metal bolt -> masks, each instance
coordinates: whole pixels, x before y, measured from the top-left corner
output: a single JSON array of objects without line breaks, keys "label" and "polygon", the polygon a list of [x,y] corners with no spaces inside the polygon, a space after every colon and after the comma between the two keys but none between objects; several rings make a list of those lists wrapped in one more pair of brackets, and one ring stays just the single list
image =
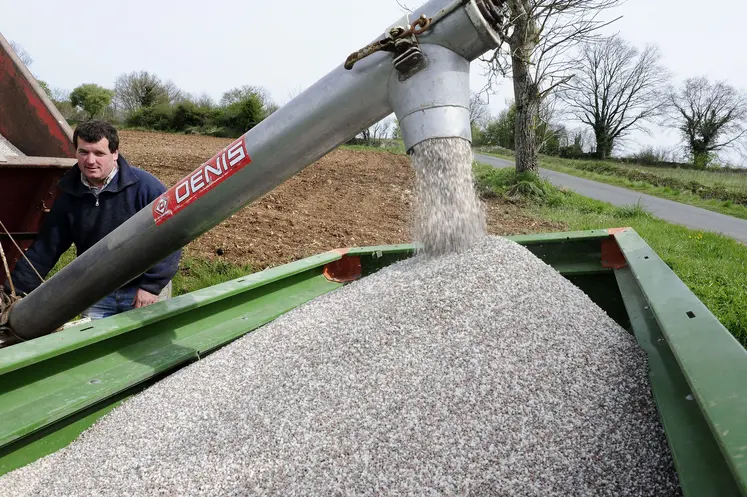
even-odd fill
[{"label": "metal bolt", "polygon": [[390,37],[395,38],[399,37],[401,34],[405,32],[404,28],[398,26],[391,29],[390,29],[389,33]]}]

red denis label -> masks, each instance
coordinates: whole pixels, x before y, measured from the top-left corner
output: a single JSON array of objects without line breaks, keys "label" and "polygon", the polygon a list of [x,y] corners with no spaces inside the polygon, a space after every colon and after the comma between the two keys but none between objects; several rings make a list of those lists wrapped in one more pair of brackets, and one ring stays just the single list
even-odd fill
[{"label": "red denis label", "polygon": [[178,182],[154,202],[152,210],[156,225],[160,225],[223,181],[251,162],[242,138],[238,139],[199,167],[193,172]]}]

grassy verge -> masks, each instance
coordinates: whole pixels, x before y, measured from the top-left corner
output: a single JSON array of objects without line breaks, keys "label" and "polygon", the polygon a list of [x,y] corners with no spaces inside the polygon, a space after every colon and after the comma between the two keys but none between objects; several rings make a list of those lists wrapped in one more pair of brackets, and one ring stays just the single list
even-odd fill
[{"label": "grassy verge", "polygon": [[572,192],[559,190],[540,178],[530,175],[518,175],[511,169],[500,170],[485,165],[475,164],[475,175],[480,188],[488,189],[497,195],[516,201],[516,183],[535,183],[534,187],[523,186],[521,190],[533,192],[522,200],[531,214],[550,220],[565,223],[569,230],[582,230],[626,226],[633,227],[692,291],[733,334],[743,345],[747,346],[747,247],[728,237],[712,233],[692,230],[665,222],[654,217],[639,206],[616,207],[606,203],[586,198]]},{"label": "grassy verge", "polygon": [[[747,220],[747,206],[736,203],[730,200],[705,199],[689,191],[667,186],[656,186],[644,181],[636,181],[623,177],[579,169],[573,165],[580,161],[576,161],[546,156],[540,156],[540,163],[541,167],[583,178],[617,186],[659,197],[687,204]],[[514,159],[510,154],[499,152],[482,152],[504,159]],[[723,173],[713,173],[701,172],[705,175],[719,176]],[[744,179],[747,183],[747,174]]]},{"label": "grassy verge", "polygon": [[179,270],[173,281],[173,296],[181,295],[204,288],[242,277],[253,272],[251,265],[240,266],[226,261],[218,260],[212,261],[188,257],[180,260]]},{"label": "grassy verge", "polygon": [[[180,262],[178,271],[173,280],[172,296],[177,296],[242,277],[253,272],[251,265],[240,266],[226,261],[218,260],[213,261],[184,256]],[[63,254],[58,262],[48,275],[47,279],[71,262],[75,258],[76,252],[72,246],[68,251]]]},{"label": "grassy verge", "polygon": [[406,151],[405,152],[404,144],[400,142],[395,142],[391,143],[386,143],[381,146],[363,145],[342,145],[338,148],[345,150],[362,151],[373,151],[380,152],[384,151],[392,153],[399,155],[405,155]]}]

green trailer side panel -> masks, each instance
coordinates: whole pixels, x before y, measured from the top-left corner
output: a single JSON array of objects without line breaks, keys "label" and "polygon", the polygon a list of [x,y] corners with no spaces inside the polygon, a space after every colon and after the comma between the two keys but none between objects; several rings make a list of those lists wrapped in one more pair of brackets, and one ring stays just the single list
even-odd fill
[{"label": "green trailer side panel", "polygon": [[[318,269],[291,276],[282,281],[276,281],[247,292],[214,302],[211,306],[198,308],[167,320],[148,325],[49,360],[37,367],[20,369],[2,376],[3,381],[0,385],[0,447],[8,444],[130,388],[154,376],[196,359],[208,352],[272,320],[291,309],[318,296],[338,288],[341,284],[328,281]],[[138,312],[132,311],[131,317],[135,318]]]},{"label": "green trailer side panel", "polygon": [[614,235],[636,280],[651,308],[664,337],[675,358],[706,421],[743,494],[747,496],[747,399],[744,386],[747,375],[747,351],[634,230],[628,230]]},{"label": "green trailer side panel", "polygon": [[561,272],[562,275],[588,295],[590,299],[602,309],[624,329],[630,330],[630,321],[618,283],[612,270],[606,270],[603,272],[578,274],[572,273]]},{"label": "green trailer side panel", "polygon": [[331,251],[281,266],[255,273],[178,297],[92,323],[81,325],[0,350],[0,375],[94,344],[202,307],[209,306],[220,301],[310,270],[339,259],[340,253]]},{"label": "green trailer side panel", "polygon": [[630,268],[626,267],[615,271],[616,276],[637,341],[647,354],[651,387],[668,441],[684,495],[696,497],[719,497],[740,496],[740,491],[728,466],[697,404],[691,394],[689,386],[664,338],[653,314],[640,289]]},{"label": "green trailer side panel", "polygon": [[510,239],[522,245],[531,245],[548,243],[567,242],[569,241],[574,242],[589,240],[591,241],[609,238],[609,229],[597,229],[595,230],[576,231],[570,232],[544,233],[527,235],[521,235],[507,236],[506,238]]},{"label": "green trailer side panel", "polygon": [[[506,238],[524,246],[535,255],[564,275],[579,275],[601,273],[613,274],[611,270],[602,266],[601,241],[610,237],[608,230],[591,230],[587,231],[533,235],[525,235],[507,236]],[[346,255],[362,257],[363,277],[395,262],[412,256],[420,246],[416,244],[392,245],[364,247],[350,249]]]},{"label": "green trailer side panel", "polygon": [[22,467],[65,447],[73,441],[84,431],[90,427],[97,421],[123,402],[140,391],[146,386],[151,385],[152,380],[124,393],[113,397],[104,403],[99,403],[61,421],[48,426],[29,436],[8,445],[0,449],[0,476]]}]

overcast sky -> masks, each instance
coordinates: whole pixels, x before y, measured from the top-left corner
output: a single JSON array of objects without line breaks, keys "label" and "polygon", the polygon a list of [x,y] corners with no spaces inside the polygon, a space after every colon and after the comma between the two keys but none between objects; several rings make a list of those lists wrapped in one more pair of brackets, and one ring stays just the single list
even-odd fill
[{"label": "overcast sky", "polygon": [[[224,0],[167,2],[156,0],[137,0],[83,4],[45,0],[0,0],[0,32],[9,40],[19,43],[34,58],[30,70],[53,88],[72,89],[82,83],[96,83],[110,88],[119,74],[144,69],[193,94],[207,93],[217,100],[225,90],[246,84],[265,86],[279,104],[285,103],[295,90],[306,88],[344,61],[348,54],[364,46],[404,14],[395,0],[318,0],[248,1]],[[679,83],[687,77],[704,75],[714,80],[725,80],[736,87],[747,90],[747,59],[744,55],[744,21],[747,17],[747,0],[711,0],[706,3],[693,0],[630,0],[605,14],[605,18],[624,17],[605,30],[606,35],[616,32],[640,47],[652,42],[660,47],[664,62]],[[636,135],[635,142],[672,146],[677,140],[676,133],[657,129],[651,137]],[[490,109],[496,115],[512,95],[511,81],[505,80],[491,100]],[[472,66],[471,86],[475,91],[484,87],[483,68],[477,61]],[[406,0],[408,6],[415,7],[425,2]]]}]

